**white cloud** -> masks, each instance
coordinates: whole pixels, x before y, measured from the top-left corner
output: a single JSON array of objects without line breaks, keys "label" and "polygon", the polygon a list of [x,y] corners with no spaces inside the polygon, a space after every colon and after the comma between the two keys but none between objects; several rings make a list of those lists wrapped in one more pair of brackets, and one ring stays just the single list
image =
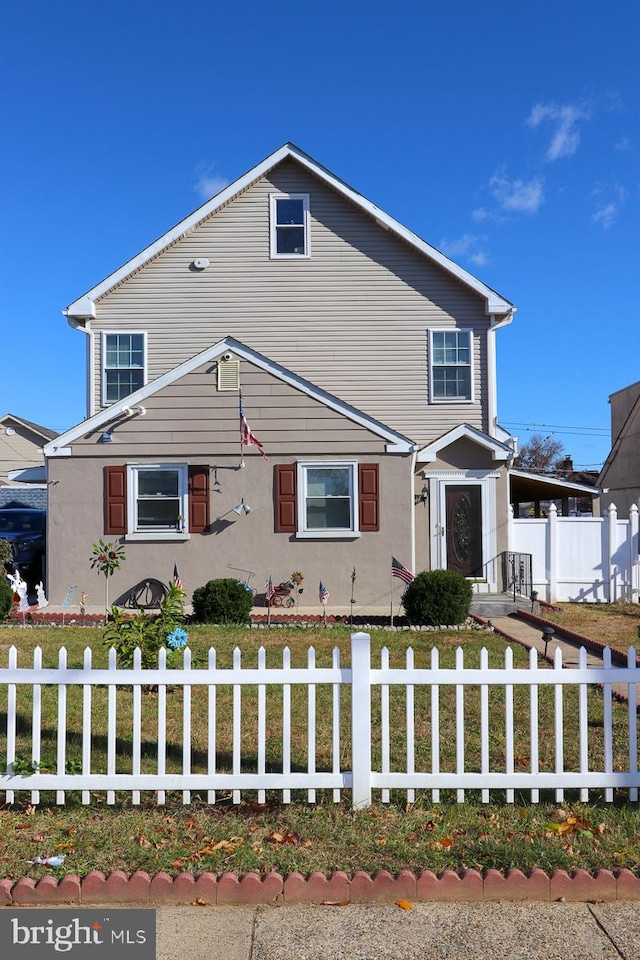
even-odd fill
[{"label": "white cloud", "polygon": [[485,221],[491,217],[491,215],[487,209],[483,207],[479,207],[472,211],[472,217],[474,221],[479,222]]},{"label": "white cloud", "polygon": [[580,142],[580,135],[578,127],[578,121],[589,119],[589,114],[584,107],[570,104],[538,104],[534,106],[526,122],[529,126],[536,128],[546,122],[550,122],[552,126],[552,135],[545,154],[546,160],[550,162],[574,154]]},{"label": "white cloud", "polygon": [[212,166],[206,167],[201,165],[195,170],[198,178],[194,186],[194,188],[202,199],[207,200],[219,193],[230,181],[214,173]]},{"label": "white cloud", "polygon": [[600,207],[592,216],[593,222],[601,226],[605,229],[609,229],[614,223],[618,213],[618,206],[614,203],[610,202]]},{"label": "white cloud", "polygon": [[535,177],[529,180],[515,179],[511,180],[500,170],[490,179],[490,187],[495,197],[504,211],[512,213],[535,214],[544,201],[544,193],[543,182],[541,178]]},{"label": "white cloud", "polygon": [[446,255],[452,259],[462,258],[468,260],[477,266],[484,266],[488,261],[488,257],[483,247],[486,242],[486,237],[466,233],[454,239],[443,238],[440,242],[439,247]]},{"label": "white cloud", "polygon": [[631,141],[626,136],[622,136],[620,140],[615,143],[614,148],[616,151],[625,152],[631,149]]},{"label": "white cloud", "polygon": [[[592,222],[608,230],[614,223],[626,198],[626,191],[624,187],[616,183],[613,187],[608,189],[608,196],[605,196],[605,190],[599,186],[595,188],[592,195],[596,201],[596,209],[592,216]],[[610,197],[613,191],[614,197]]]}]

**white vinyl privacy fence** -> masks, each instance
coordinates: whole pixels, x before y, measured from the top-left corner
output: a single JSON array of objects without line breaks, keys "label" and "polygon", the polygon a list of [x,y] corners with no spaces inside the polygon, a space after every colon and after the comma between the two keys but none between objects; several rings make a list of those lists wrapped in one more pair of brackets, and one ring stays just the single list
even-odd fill
[{"label": "white vinyl privacy fence", "polygon": [[[15,646],[9,652],[8,667],[0,669],[0,695],[6,716],[5,754],[0,786],[11,804],[18,792],[29,792],[32,804],[41,801],[41,791],[53,791],[61,805],[70,791],[80,791],[82,801],[89,804],[93,791],[105,792],[110,804],[123,792],[139,804],[142,791],[154,791],[157,804],[165,803],[167,791],[179,791],[187,805],[195,792],[213,802],[229,793],[236,803],[250,792],[263,802],[268,791],[286,803],[295,797],[315,803],[317,790],[327,791],[335,802],[348,790],[354,807],[366,806],[376,797],[388,803],[391,791],[400,791],[410,803],[423,790],[437,803],[443,791],[454,791],[459,803],[472,790],[486,803],[500,790],[510,803],[524,790],[535,803],[546,790],[561,802],[565,790],[576,790],[584,801],[596,789],[610,802],[620,789],[636,802],[639,789],[636,686],[640,678],[633,648],[628,651],[627,666],[613,666],[607,650],[601,666],[588,667],[584,649],[577,670],[564,667],[559,648],[552,667],[531,651],[525,666],[514,667],[513,651],[506,648],[503,664],[490,666],[486,649],[475,666],[467,666],[461,647],[448,667],[441,667],[438,650],[419,651],[425,666],[416,667],[414,650],[408,649],[401,665],[392,666],[386,647],[373,665],[368,633],[356,633],[351,636],[350,666],[342,665],[339,648],[333,649],[330,666],[317,666],[314,648],[307,650],[305,666],[292,666],[291,653],[284,648],[279,666],[267,665],[263,647],[252,665],[243,664],[239,649],[234,652],[232,667],[219,669],[212,649],[205,665],[194,668],[187,648],[181,669],[166,668],[166,651],[160,652],[158,669],[141,669],[138,650],[135,669],[117,669],[113,650],[107,668],[94,668],[90,649],[85,650],[83,666],[69,666],[64,648],[55,667],[44,667],[38,647],[29,666],[21,664]],[[627,702],[615,702],[621,690]]]},{"label": "white vinyl privacy fence", "polygon": [[531,555],[533,588],[546,601],[611,602],[622,600],[638,602],[640,598],[640,575],[638,531],[638,507],[632,504],[629,519],[619,519],[614,505],[601,517],[559,517],[555,504],[550,504],[548,517],[541,518],[510,519],[509,540],[509,551]]}]

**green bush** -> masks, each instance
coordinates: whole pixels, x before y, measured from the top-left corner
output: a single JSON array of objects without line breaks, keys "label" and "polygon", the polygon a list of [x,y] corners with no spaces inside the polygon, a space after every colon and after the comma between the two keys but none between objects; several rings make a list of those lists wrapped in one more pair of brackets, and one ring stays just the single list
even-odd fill
[{"label": "green bush", "polygon": [[11,586],[4,576],[0,574],[0,620],[6,619],[11,609],[13,600],[13,590]]},{"label": "green bush", "polygon": [[413,625],[440,626],[448,626],[463,623],[468,616],[472,597],[472,584],[457,572],[448,570],[434,570],[419,573],[406,589],[402,599],[408,619]]},{"label": "green bush", "polygon": [[253,595],[251,590],[243,583],[231,578],[222,578],[210,581],[205,585],[196,589],[193,594],[193,612],[195,620],[202,623],[234,623],[241,624],[248,623],[253,605]]}]

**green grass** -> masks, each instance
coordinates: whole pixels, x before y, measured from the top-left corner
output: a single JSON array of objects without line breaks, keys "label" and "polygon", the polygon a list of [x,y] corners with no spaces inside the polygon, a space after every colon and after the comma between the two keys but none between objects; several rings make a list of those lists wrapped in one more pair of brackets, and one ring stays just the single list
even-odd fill
[{"label": "green grass", "polygon": [[[507,806],[498,794],[485,806],[468,790],[465,804],[456,804],[451,791],[441,791],[441,804],[434,806],[428,793],[418,791],[416,804],[407,805],[405,795],[392,792],[391,803],[356,812],[350,810],[348,791],[340,804],[332,804],[329,791],[318,791],[318,806],[306,805],[306,791],[295,791],[293,805],[282,805],[276,795],[260,806],[250,794],[238,805],[220,791],[213,807],[195,794],[187,808],[174,793],[161,808],[145,794],[137,808],[128,796],[118,794],[112,807],[102,794],[92,794],[90,806],[81,806],[78,794],[68,794],[65,806],[56,807],[54,795],[42,793],[39,807],[31,807],[28,794],[17,794],[17,804],[0,810],[0,876],[39,875],[44,868],[26,865],[33,856],[67,852],[67,859],[60,873],[115,869],[240,871],[358,869],[457,869],[463,867],[636,867],[640,816],[636,804],[604,804],[594,790],[588,806],[569,796],[561,814],[549,795],[537,806],[522,798]],[[231,628],[189,627],[190,645],[197,660],[203,660],[210,645],[216,647],[218,667],[231,667],[234,646],[241,646],[244,666],[255,666],[260,644],[267,649],[267,666],[280,666],[283,646],[290,646],[293,666],[305,666],[308,645],[315,646],[318,666],[330,666],[333,645],[340,646],[342,664],[349,664],[349,628],[242,630]],[[481,647],[487,647],[490,667],[504,665],[505,641],[491,632],[475,631],[419,634],[372,631],[372,664],[378,666],[381,646],[389,646],[391,667],[404,665],[407,646],[414,646],[416,667],[429,666],[432,646],[438,646],[442,666],[454,667],[455,647],[464,646],[466,666],[478,666]],[[82,628],[0,628],[0,665],[6,666],[9,644],[17,645],[19,666],[31,666],[35,644],[42,646],[44,666],[56,666],[59,646],[66,646],[69,666],[81,667],[84,647],[92,647],[95,666],[107,666],[101,630]],[[455,690],[440,688],[441,770],[455,770]],[[292,766],[307,769],[307,698],[304,689],[292,688]],[[416,769],[431,769],[430,693],[416,689],[415,710]],[[175,688],[168,690],[167,771],[182,769],[182,692]],[[206,691],[192,688],[192,772],[206,772]],[[331,769],[331,689],[317,685],[317,769]],[[465,691],[465,769],[479,769],[479,689],[470,685]],[[553,689],[539,688],[540,768],[554,769]],[[282,740],[281,691],[275,687],[267,696],[267,768],[279,769]],[[402,769],[406,750],[404,690],[391,688],[391,768]],[[255,688],[243,692],[243,771],[256,770],[257,714]],[[578,769],[577,688],[567,687],[564,694],[565,770]],[[143,773],[156,771],[157,693],[143,695]],[[223,687],[218,694],[218,770],[231,769],[231,690]],[[515,769],[529,769],[528,690],[516,688]],[[92,772],[106,771],[105,721],[106,689],[94,689]],[[494,688],[490,696],[492,769],[504,769],[504,691]],[[589,749],[591,769],[601,768],[603,751],[603,696],[596,690],[589,694]],[[131,771],[131,691],[118,693],[118,770]],[[42,758],[55,762],[57,689],[43,687]],[[67,710],[67,756],[74,762],[81,758],[81,695],[69,688]],[[20,691],[18,755],[31,757],[31,689]],[[627,709],[614,705],[615,766],[626,769]],[[349,691],[342,690],[342,766],[350,767]],[[373,692],[374,769],[381,757],[375,734],[380,712],[380,692]],[[514,665],[527,665],[527,650],[514,646]],[[6,729],[6,692],[0,689],[0,711]],[[1,729],[0,756],[5,753],[6,730]],[[576,814],[559,827],[552,818]]]}]

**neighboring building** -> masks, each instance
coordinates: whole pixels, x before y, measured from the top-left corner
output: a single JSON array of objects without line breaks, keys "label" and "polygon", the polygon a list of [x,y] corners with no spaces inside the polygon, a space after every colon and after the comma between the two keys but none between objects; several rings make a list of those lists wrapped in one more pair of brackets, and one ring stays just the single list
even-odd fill
[{"label": "neighboring building", "polygon": [[617,508],[619,516],[627,516],[632,505],[638,506],[640,499],[640,447],[638,443],[638,435],[640,431],[640,381],[611,394],[609,398],[611,409],[611,449],[598,478],[598,485],[603,489],[600,500],[603,513],[613,502]]},{"label": "neighboring building", "polygon": [[[113,597],[147,576],[168,581],[176,563],[188,594],[211,578],[247,573],[259,591],[270,576],[275,584],[299,569],[306,576],[301,606],[317,606],[319,580],[329,588],[332,605],[348,605],[354,567],[358,606],[385,606],[403,587],[391,578],[392,556],[413,570],[453,567],[491,591],[499,586],[502,552],[508,549],[508,467],[513,457],[513,438],[498,425],[495,336],[516,312],[512,304],[437,251],[291,144],[283,146],[67,308],[68,322],[88,337],[88,419],[46,446],[50,487],[49,596],[58,603],[72,583],[87,588],[92,541],[123,538],[128,558],[114,578]],[[246,421],[265,449],[240,445],[240,389]]]},{"label": "neighboring building", "polygon": [[43,447],[58,436],[56,432],[40,425],[8,413],[0,417],[0,486],[15,485],[30,483],[45,484],[44,456]]}]

